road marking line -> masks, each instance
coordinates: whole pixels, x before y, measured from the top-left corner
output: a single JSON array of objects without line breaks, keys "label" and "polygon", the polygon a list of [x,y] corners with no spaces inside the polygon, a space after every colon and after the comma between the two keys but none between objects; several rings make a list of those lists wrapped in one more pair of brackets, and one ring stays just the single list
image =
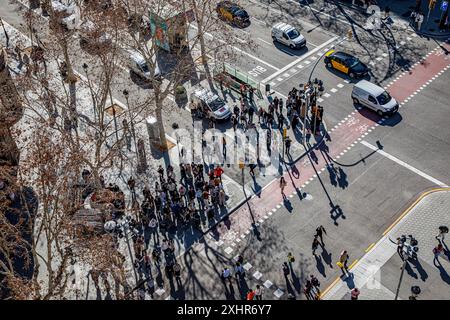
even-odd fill
[{"label": "road marking line", "polygon": [[[279,71],[280,69],[259,58],[249,53],[248,53],[241,49],[237,47],[229,45],[223,40],[213,36],[211,33],[205,32],[204,34],[213,39],[216,39],[220,42],[227,45],[232,48],[233,48],[237,51],[242,53],[257,61],[266,65],[275,70]],[[190,25],[191,27],[198,31],[198,29],[195,25],[191,24]]]},{"label": "road marking line", "polygon": [[265,40],[261,38],[256,38],[259,40],[269,45],[273,45],[272,44]]},{"label": "road marking line", "polygon": [[371,149],[377,152],[383,156],[397,163],[402,166],[419,175],[433,183],[441,187],[446,187],[448,186],[444,183],[434,178],[427,174],[395,157],[376,147],[372,145],[366,141],[361,141],[361,145],[362,144]]},{"label": "road marking line", "polygon": [[354,268],[354,265],[360,260],[358,259],[357,259],[354,261],[353,262],[348,268],[348,269],[352,269],[353,266]]},{"label": "road marking line", "polygon": [[375,243],[372,243],[365,251],[365,253],[368,253],[375,245]]},{"label": "road marking line", "polygon": [[340,37],[336,36],[335,36],[319,46],[310,51],[304,55],[300,57],[291,63],[287,65],[281,69],[277,69],[278,71],[271,75],[261,81],[262,83],[266,83],[276,77],[280,74],[284,73],[284,72],[305,59],[311,55],[315,54],[318,51],[325,47]]}]

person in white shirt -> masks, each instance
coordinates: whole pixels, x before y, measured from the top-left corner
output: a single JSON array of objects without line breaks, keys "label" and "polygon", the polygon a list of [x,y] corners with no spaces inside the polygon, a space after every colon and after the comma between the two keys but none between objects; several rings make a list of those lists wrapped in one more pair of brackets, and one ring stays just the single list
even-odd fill
[{"label": "person in white shirt", "polygon": [[262,300],[262,296],[264,292],[264,290],[259,284],[255,286],[257,287],[256,288],[254,292],[255,292],[255,299],[258,300]]},{"label": "person in white shirt", "polygon": [[423,22],[424,18],[423,14],[420,12],[416,15],[416,19],[417,29],[419,31],[421,30],[421,26]]}]

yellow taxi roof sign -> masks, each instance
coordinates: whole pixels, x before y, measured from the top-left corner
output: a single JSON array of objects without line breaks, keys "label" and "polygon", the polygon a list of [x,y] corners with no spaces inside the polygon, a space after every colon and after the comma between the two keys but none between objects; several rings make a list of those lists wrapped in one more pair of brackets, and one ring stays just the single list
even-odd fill
[{"label": "yellow taxi roof sign", "polygon": [[326,55],[327,57],[331,55],[331,54],[335,52],[335,51],[336,50],[332,49],[330,50],[326,53]]}]

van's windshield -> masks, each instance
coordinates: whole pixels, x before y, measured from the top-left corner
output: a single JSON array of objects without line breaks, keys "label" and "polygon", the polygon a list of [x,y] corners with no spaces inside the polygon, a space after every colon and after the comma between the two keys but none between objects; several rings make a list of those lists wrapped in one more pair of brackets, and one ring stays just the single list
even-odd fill
[{"label": "van's windshield", "polygon": [[382,94],[377,97],[377,100],[380,105],[384,105],[390,102],[392,98],[389,94],[388,92],[384,91]]},{"label": "van's windshield", "polygon": [[287,33],[287,34],[290,39],[294,39],[300,36],[300,34],[296,29],[292,29],[292,30]]},{"label": "van's windshield", "polygon": [[146,63],[140,63],[139,66],[141,70],[145,73],[148,73],[149,71],[149,69]]}]

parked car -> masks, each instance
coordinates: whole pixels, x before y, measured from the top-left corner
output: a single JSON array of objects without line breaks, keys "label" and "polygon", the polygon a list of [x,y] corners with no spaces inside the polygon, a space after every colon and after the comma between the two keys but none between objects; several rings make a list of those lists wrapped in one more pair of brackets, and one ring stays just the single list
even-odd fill
[{"label": "parked car", "polygon": [[362,80],[354,85],[352,92],[352,98],[354,103],[362,105],[377,112],[378,115],[382,116],[386,114],[392,114],[398,111],[399,105],[395,99],[391,97],[389,93],[381,87],[366,80]]},{"label": "parked car", "polygon": [[362,77],[368,74],[369,68],[357,58],[349,54],[339,51],[331,50],[325,55],[324,61],[327,67],[331,69],[335,69],[344,73],[348,75],[352,78]]},{"label": "parked car", "polygon": [[129,49],[123,49],[124,56],[124,60],[126,65],[131,71],[133,73],[142,79],[146,80],[159,79],[161,78],[161,72],[155,57],[153,57],[153,64],[154,71],[152,75],[151,70],[151,66],[148,65],[145,59],[139,52]]},{"label": "parked car", "polygon": [[306,46],[306,40],[303,35],[301,35],[299,31],[294,27],[286,23],[279,22],[272,27],[271,35],[274,42],[278,42],[283,44],[287,46],[292,49],[297,49]]},{"label": "parked car", "polygon": [[250,18],[246,10],[245,10],[237,4],[230,1],[222,1],[217,4],[216,10],[220,18],[240,27],[247,27],[250,23]]},{"label": "parked car", "polygon": [[229,107],[219,96],[208,90],[203,88],[199,88],[192,93],[190,97],[192,103],[206,115],[211,116],[218,120],[222,120],[227,119],[231,117],[232,113]]}]

